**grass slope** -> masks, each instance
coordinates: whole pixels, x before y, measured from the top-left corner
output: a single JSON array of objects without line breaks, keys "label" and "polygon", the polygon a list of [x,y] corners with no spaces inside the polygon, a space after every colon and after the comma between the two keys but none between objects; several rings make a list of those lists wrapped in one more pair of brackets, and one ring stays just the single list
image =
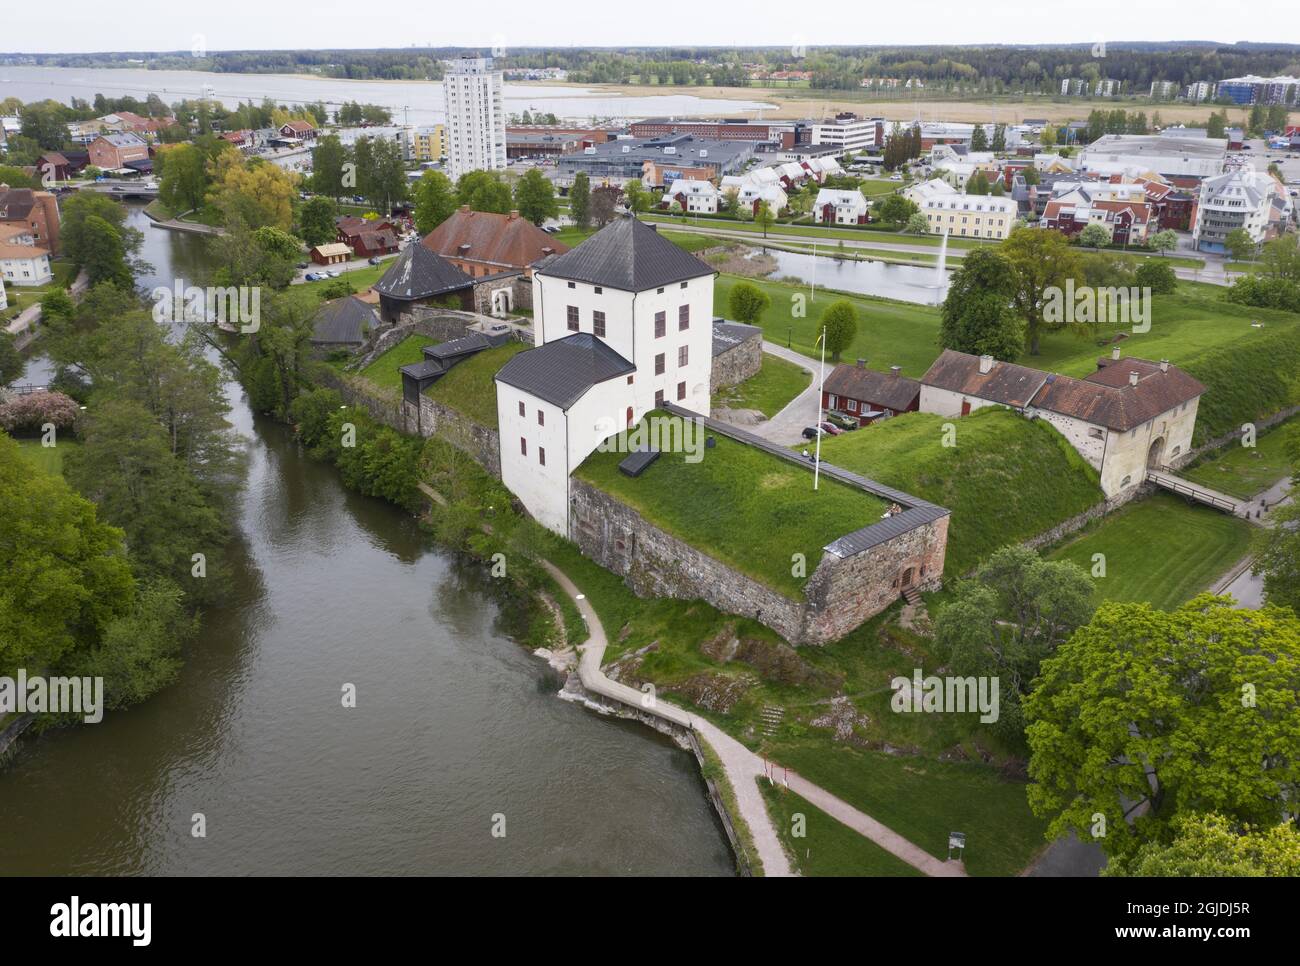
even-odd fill
[{"label": "grass slope", "polygon": [[[905,414],[861,430],[823,440],[822,455],[828,461],[951,509],[945,576],[950,577],[967,572],[999,546],[1029,539],[1102,500],[1097,475],[1055,430],[1041,421],[1032,422],[1008,410],[986,407],[958,420],[922,413]],[[956,426],[956,446],[943,447],[944,423]]]},{"label": "grass slope", "polygon": [[494,376],[512,356],[528,347],[523,342],[512,341],[501,346],[485,350],[458,364],[426,391],[426,395],[472,419],[484,427],[496,428],[498,424]]},{"label": "grass slope", "polygon": [[[874,496],[823,478],[819,491],[814,494],[812,471],[718,435],[716,448],[705,450],[699,462],[688,462],[685,454],[666,452],[638,478],[626,477],[617,469],[626,452],[595,452],[576,470],[576,475],[634,507],[650,521],[675,536],[781,592],[800,600],[805,577],[792,577],[792,554],[804,553],[809,576],[821,559],[823,546],[841,536],[879,520],[886,504]],[[680,432],[680,419],[659,414],[661,426],[675,425]]]},{"label": "grass slope", "polygon": [[812,377],[810,370],[765,353],[762,359],[760,371],[740,384],[719,389],[713,396],[713,407],[724,406],[735,409],[757,409],[769,419],[807,388]]},{"label": "grass slope", "polygon": [[1094,578],[1098,601],[1145,602],[1162,609],[1171,610],[1205,589],[1248,552],[1252,527],[1242,520],[1204,506],[1187,504],[1181,497],[1160,492],[1147,499],[1127,505],[1081,535],[1049,552],[1048,557],[1072,561],[1092,574],[1096,553],[1104,556],[1105,575]]},{"label": "grass slope", "polygon": [[1300,419],[1294,418],[1259,437],[1255,447],[1231,445],[1214,456],[1191,467],[1180,470],[1180,475],[1209,487],[1242,499],[1250,499],[1291,474],[1290,465],[1285,448],[1287,431],[1300,431]]},{"label": "grass slope", "polygon": [[398,389],[401,385],[400,367],[423,360],[422,348],[427,345],[437,344],[438,340],[419,334],[411,334],[373,360],[359,375],[381,387]]}]

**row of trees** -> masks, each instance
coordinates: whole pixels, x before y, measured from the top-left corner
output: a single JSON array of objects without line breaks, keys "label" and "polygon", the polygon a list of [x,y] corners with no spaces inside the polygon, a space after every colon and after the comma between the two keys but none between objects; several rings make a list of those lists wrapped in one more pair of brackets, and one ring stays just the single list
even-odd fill
[{"label": "row of trees", "polygon": [[462,175],[455,184],[441,171],[426,170],[414,187],[414,219],[418,232],[427,234],[448,218],[459,206],[468,205],[472,210],[505,214],[515,209],[525,218],[538,225],[558,215],[559,209],[553,186],[538,169],[532,168],[516,181],[513,190],[497,171],[472,171]]}]

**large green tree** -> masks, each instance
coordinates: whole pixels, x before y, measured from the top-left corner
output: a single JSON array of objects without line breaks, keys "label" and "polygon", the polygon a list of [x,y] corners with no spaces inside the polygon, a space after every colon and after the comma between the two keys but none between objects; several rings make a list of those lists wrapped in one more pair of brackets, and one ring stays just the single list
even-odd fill
[{"label": "large green tree", "polygon": [[1023,227],[1015,229],[1001,247],[1001,252],[1011,263],[1016,283],[1012,303],[1024,321],[1029,354],[1039,355],[1043,332],[1067,328],[1088,328],[1067,318],[1052,320],[1044,315],[1052,290],[1063,290],[1070,279],[1077,279],[1081,270],[1078,254],[1059,231]]},{"label": "large green tree", "polygon": [[856,338],[858,326],[857,312],[852,302],[842,299],[831,304],[822,315],[821,321],[824,328],[825,346],[833,361],[838,361],[842,352],[848,349]]},{"label": "large green tree", "polygon": [[1132,855],[1112,860],[1101,873],[1106,876],[1119,877],[1203,878],[1208,877],[1255,877],[1294,878],[1300,876],[1300,831],[1294,822],[1285,822],[1263,828],[1239,827],[1223,816],[1212,814],[1190,814],[1176,819],[1172,825],[1172,841],[1144,843]]},{"label": "large green tree", "polygon": [[728,297],[728,307],[730,315],[733,320],[748,324],[755,325],[759,323],[763,314],[770,305],[771,300],[767,293],[752,283],[746,282],[738,282],[732,288]]},{"label": "large green tree", "polygon": [[571,215],[575,224],[581,228],[587,228],[591,223],[592,218],[591,205],[591,192],[589,176],[584,172],[578,172],[575,176],[568,195]]},{"label": "large green tree", "polygon": [[555,217],[560,213],[553,186],[538,168],[530,168],[516,184],[514,192],[515,207],[523,217],[540,226],[546,219]]},{"label": "large green tree", "polygon": [[417,231],[422,235],[426,235],[434,230],[456,211],[458,202],[454,188],[449,178],[440,171],[426,170],[421,176],[414,189],[415,200],[414,219]]},{"label": "large green tree", "polygon": [[979,248],[970,252],[952,275],[948,291],[941,309],[940,345],[945,348],[974,355],[989,354],[1002,361],[1015,361],[1024,350],[1023,324],[1012,305],[1017,283],[1011,263],[994,249]]},{"label": "large green tree", "polygon": [[332,241],[336,235],[337,205],[332,198],[324,195],[317,195],[306,201],[299,210],[298,218],[300,235],[307,246],[315,246]]},{"label": "large green tree", "polygon": [[457,195],[460,205],[467,205],[473,210],[506,214],[511,210],[513,199],[509,186],[503,182],[496,172],[477,170],[464,173],[457,182]]},{"label": "large green tree", "polygon": [[1111,856],[1128,855],[1146,842],[1169,842],[1176,820],[1192,812],[1216,812],[1233,821],[1264,827],[1277,824],[1293,809],[1300,788],[1300,618],[1289,608],[1236,609],[1231,598],[1206,594],[1169,613],[1137,603],[1107,603],[1043,664],[1039,679],[1025,703],[1030,760],[1029,803],[1037,815],[1048,819],[1052,837],[1072,832],[1097,840]]}]

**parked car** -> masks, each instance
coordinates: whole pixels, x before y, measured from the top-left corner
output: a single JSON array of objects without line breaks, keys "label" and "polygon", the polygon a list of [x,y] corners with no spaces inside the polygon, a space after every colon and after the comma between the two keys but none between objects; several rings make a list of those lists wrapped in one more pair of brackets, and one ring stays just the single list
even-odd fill
[{"label": "parked car", "polygon": [[340,272],[336,270],[327,270],[322,274],[326,277],[331,278],[336,278],[340,277]]},{"label": "parked car", "polygon": [[309,272],[304,275],[304,280],[311,282],[320,280],[322,277],[319,273],[313,272]]},{"label": "parked car", "polygon": [[856,418],[838,413],[827,413],[827,420],[842,430],[847,431],[852,431],[859,428],[859,424]]},{"label": "parked car", "polygon": [[826,434],[834,436],[840,435],[844,432],[840,427],[829,421],[824,421],[819,424]]},{"label": "parked car", "polygon": [[813,427],[805,427],[802,431],[803,438],[811,440],[816,439],[823,432],[817,427]]},{"label": "parked car", "polygon": [[378,256],[373,256],[368,259],[368,264],[373,265],[379,265],[381,262],[381,258]]},{"label": "parked car", "polygon": [[305,270],[310,267],[309,263],[298,263],[296,267],[300,270]]}]

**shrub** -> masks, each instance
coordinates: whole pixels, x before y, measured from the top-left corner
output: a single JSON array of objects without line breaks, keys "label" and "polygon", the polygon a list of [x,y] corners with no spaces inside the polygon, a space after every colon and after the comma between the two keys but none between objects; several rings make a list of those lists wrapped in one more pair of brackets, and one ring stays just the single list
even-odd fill
[{"label": "shrub", "polygon": [[1175,292],[1177,287],[1177,279],[1174,269],[1168,263],[1149,260],[1139,266],[1134,273],[1135,284],[1141,288],[1149,288],[1153,294],[1171,294]]},{"label": "shrub", "polygon": [[742,282],[735,285],[728,298],[728,307],[731,315],[736,321],[756,325],[770,304],[770,298],[765,292],[754,285]]},{"label": "shrub", "polygon": [[21,395],[17,395],[0,405],[0,428],[15,434],[33,434],[41,432],[45,424],[53,424],[58,431],[72,427],[81,410],[76,401],[62,393],[50,391],[39,391]]}]

